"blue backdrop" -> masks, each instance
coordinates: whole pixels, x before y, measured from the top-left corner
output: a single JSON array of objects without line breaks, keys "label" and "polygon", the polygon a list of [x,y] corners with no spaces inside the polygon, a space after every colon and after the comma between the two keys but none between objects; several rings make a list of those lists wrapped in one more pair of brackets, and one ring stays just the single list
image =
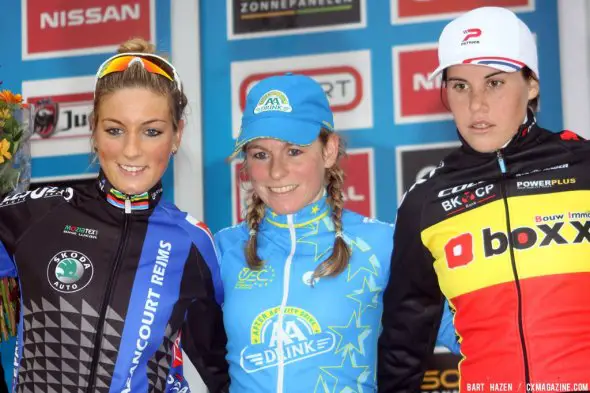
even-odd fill
[{"label": "blue backdrop", "polygon": [[[228,10],[229,1],[201,1],[201,21],[205,196],[206,222],[215,231],[236,221],[236,186],[232,181],[231,166],[225,161],[232,149],[235,133],[239,127],[235,120],[240,94],[249,82],[268,72],[307,70],[336,95],[339,77],[345,87],[353,86],[359,75],[366,85],[362,93],[364,102],[348,112],[358,112],[347,118],[346,109],[338,108],[335,124],[352,149],[372,149],[372,155],[374,212],[379,219],[391,221],[395,218],[399,187],[407,186],[398,180],[405,169],[398,167],[396,156],[407,149],[425,149],[425,154],[442,142],[456,141],[456,131],[449,117],[436,111],[437,85],[429,85],[424,76],[435,68],[434,48],[441,30],[454,15],[440,13],[440,8],[487,4],[516,4],[518,13],[536,35],[539,43],[542,108],[538,115],[539,121],[544,127],[557,130],[562,126],[557,10],[556,1],[478,1],[474,0],[422,2],[424,9],[419,9],[417,2],[400,0],[342,1],[338,3],[350,5],[349,9],[309,7],[303,10],[262,11],[264,0],[251,1],[255,6],[241,6],[245,1],[234,0],[234,9]],[[334,16],[358,6],[361,10],[360,22],[341,26],[329,25]],[[334,97],[335,105],[353,103],[354,97]],[[310,20],[307,16],[324,14],[324,27],[321,19]],[[428,12],[428,2],[435,12],[423,17],[415,15]],[[419,49],[432,48],[424,53],[412,53],[412,49]],[[396,104],[401,115],[397,122],[394,115]],[[403,53],[398,65],[396,52]],[[423,74],[412,74],[411,66]],[[394,86],[397,74],[400,82]],[[421,114],[421,106],[428,110]],[[416,14],[411,13],[413,7],[417,9]]]}]

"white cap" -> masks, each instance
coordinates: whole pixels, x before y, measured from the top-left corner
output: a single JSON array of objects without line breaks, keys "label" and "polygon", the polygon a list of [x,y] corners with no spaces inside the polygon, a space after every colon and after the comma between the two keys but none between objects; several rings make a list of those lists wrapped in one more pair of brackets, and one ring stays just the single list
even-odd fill
[{"label": "white cap", "polygon": [[535,39],[529,28],[511,11],[505,8],[497,7],[481,7],[468,12],[455,19],[446,25],[441,34],[438,47],[439,66],[431,75],[431,79],[448,67],[460,64],[475,64],[489,66],[507,72],[518,71],[527,65],[539,78],[537,51]]}]

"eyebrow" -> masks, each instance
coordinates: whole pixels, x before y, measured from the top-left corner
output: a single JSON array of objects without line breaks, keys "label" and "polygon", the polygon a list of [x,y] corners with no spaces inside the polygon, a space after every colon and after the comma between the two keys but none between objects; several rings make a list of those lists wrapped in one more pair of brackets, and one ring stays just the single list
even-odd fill
[{"label": "eyebrow", "polygon": [[[487,79],[500,74],[504,74],[507,72],[503,71],[495,71],[485,76],[484,79]],[[448,76],[447,81],[455,81],[468,82],[466,79],[458,77],[449,77]]]},{"label": "eyebrow", "polygon": [[[251,149],[258,149],[263,150],[269,152],[270,150],[258,144],[251,142],[246,147],[246,149],[247,151]],[[285,143],[287,144],[284,146],[284,150],[286,147],[286,149],[293,148],[293,147],[301,149],[303,146],[298,145],[289,143]]]},{"label": "eyebrow", "polygon": [[[161,119],[151,119],[140,123],[143,125],[151,124],[152,123],[159,122],[166,123],[166,121]],[[103,121],[101,122],[105,122],[107,121],[116,123],[122,125],[124,125],[124,123],[116,119],[110,118],[105,118],[101,120]]]}]

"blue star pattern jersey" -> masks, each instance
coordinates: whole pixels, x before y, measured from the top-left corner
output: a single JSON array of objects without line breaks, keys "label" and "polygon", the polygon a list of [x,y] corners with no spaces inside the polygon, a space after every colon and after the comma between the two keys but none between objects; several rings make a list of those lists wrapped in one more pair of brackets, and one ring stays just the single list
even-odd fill
[{"label": "blue star pattern jersey", "polygon": [[244,254],[244,247],[249,237],[248,228],[244,223],[221,231],[216,236],[216,243],[220,251],[221,271],[225,292],[224,319],[227,332],[232,393],[251,392],[376,392],[376,354],[382,308],[382,294],[388,280],[394,226],[347,211],[343,213],[343,237],[352,250],[352,257],[346,270],[336,277],[323,277],[312,282],[314,269],[331,254],[335,236],[330,207],[324,198],[292,215],[278,216],[268,209],[258,231],[258,255],[265,262],[262,270],[251,270],[247,265]]}]

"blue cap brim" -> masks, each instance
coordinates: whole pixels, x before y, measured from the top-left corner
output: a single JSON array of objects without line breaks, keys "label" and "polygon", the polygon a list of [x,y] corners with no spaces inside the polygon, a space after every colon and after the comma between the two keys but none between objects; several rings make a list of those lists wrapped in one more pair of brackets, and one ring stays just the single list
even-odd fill
[{"label": "blue cap brim", "polygon": [[297,119],[288,119],[277,117],[265,117],[252,122],[243,128],[238,138],[232,156],[237,154],[242,149],[244,145],[256,139],[261,139],[266,138],[280,140],[291,144],[303,146],[311,145],[318,137],[323,126],[315,122],[310,122]]}]

